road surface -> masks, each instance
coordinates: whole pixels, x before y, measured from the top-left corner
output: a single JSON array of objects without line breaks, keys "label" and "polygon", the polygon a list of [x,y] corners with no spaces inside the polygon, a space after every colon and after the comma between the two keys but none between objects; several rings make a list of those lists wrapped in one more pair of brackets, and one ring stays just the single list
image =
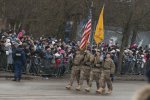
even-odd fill
[{"label": "road surface", "polygon": [[91,93],[87,93],[84,91],[80,92],[76,92],[74,89],[69,91],[65,89],[66,81],[67,80],[59,79],[41,80],[34,80],[24,81],[24,80],[19,83],[15,82],[10,81],[12,80],[0,79],[0,100],[131,100],[135,92],[141,87],[147,83],[138,81],[134,82],[120,81],[114,83],[114,90],[112,95],[110,96],[101,96],[95,93],[96,86],[93,87]]}]

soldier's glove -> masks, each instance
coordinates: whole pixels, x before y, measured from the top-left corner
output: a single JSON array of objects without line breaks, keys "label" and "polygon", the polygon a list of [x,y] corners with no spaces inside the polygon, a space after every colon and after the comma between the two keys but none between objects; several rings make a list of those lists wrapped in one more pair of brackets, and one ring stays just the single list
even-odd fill
[{"label": "soldier's glove", "polygon": [[112,74],[110,74],[111,81],[113,82],[114,80],[114,75]]}]

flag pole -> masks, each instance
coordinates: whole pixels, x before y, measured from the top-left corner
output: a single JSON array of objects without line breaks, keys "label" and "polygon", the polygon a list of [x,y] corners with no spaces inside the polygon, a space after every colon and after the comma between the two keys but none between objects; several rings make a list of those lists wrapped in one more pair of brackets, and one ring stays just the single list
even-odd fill
[{"label": "flag pole", "polygon": [[97,44],[97,48],[96,52],[98,52],[99,44]]},{"label": "flag pole", "polygon": [[[84,39],[83,37],[81,41],[82,41],[82,48],[84,46],[84,49],[86,49],[87,50],[88,49],[88,44],[92,43],[90,41],[91,39],[93,39],[93,36],[92,36],[92,30],[93,30],[93,27],[92,26],[93,26],[93,23],[92,23],[93,21],[92,21],[92,7],[93,7],[93,0],[92,0],[92,2],[90,3],[90,5],[88,5],[88,7],[90,11],[90,14],[88,19],[88,21],[86,25],[86,28],[85,28],[87,30],[88,29],[88,31],[86,31],[84,30],[86,33],[83,32]],[[90,32],[89,29],[90,29]],[[83,43],[85,43],[83,44]],[[88,32],[88,33],[87,33]],[[87,34],[86,33],[87,33]],[[92,38],[91,38],[92,37]],[[83,41],[82,40],[83,40]],[[90,43],[89,42],[90,42]],[[81,45],[80,45],[81,46]]]},{"label": "flag pole", "polygon": [[94,20],[94,12],[93,14],[94,10],[94,5],[93,0],[91,2],[90,10],[91,8],[91,15],[92,19],[91,17],[92,23],[92,29],[90,39],[90,45],[93,46],[93,45],[94,41],[93,43],[94,31],[94,25],[95,27],[94,23],[95,25]]},{"label": "flag pole", "polygon": [[[97,26],[96,25],[96,29],[94,37],[96,44],[97,44],[101,43],[104,38],[104,30],[103,17],[104,9],[104,5],[103,7],[100,14]],[[97,47],[98,47],[98,46],[97,45]]]}]

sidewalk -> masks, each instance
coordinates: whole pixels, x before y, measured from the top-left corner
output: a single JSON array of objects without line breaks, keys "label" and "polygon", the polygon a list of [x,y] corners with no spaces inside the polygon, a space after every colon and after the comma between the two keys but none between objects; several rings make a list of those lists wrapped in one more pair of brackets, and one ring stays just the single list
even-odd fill
[{"label": "sidewalk", "polygon": [[[14,77],[14,74],[10,72],[6,72],[0,71],[0,78],[9,78],[7,79],[12,78]],[[39,76],[26,75],[23,74],[22,77],[22,79],[26,80],[30,80],[35,79]]]},{"label": "sidewalk", "polygon": [[[147,79],[142,75],[123,75],[119,76],[115,76],[114,78],[115,80],[128,81],[144,81]],[[22,78],[25,80],[33,80],[34,79],[35,80],[39,80],[43,78],[40,76],[26,75],[23,74]],[[0,78],[13,78],[14,74],[13,73],[5,72],[0,72]],[[62,77],[66,79],[67,79],[71,76],[68,74],[64,76]],[[53,76],[52,78],[54,78]]]},{"label": "sidewalk", "polygon": [[123,75],[119,76],[115,76],[115,80],[129,81],[145,81],[146,79],[147,78],[143,75]]}]

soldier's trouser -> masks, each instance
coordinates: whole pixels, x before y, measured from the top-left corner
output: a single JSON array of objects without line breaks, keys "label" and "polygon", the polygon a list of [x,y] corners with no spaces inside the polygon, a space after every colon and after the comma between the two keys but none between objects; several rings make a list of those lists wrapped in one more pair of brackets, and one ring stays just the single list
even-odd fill
[{"label": "soldier's trouser", "polygon": [[80,69],[73,68],[71,72],[70,83],[70,84],[72,87],[75,77],[79,86],[80,74]]},{"label": "soldier's trouser", "polygon": [[89,80],[90,72],[90,68],[86,66],[82,68],[81,67],[80,75],[80,79],[79,83],[82,87],[83,83],[83,81],[86,80],[87,81],[87,85],[89,85]]},{"label": "soldier's trouser", "polygon": [[91,70],[90,75],[89,83],[89,87],[92,87],[92,83],[94,79],[96,82],[97,90],[100,86],[100,82],[99,84],[100,76],[100,71],[97,71]]},{"label": "soldier's trouser", "polygon": [[104,70],[106,71],[102,71],[101,76],[100,82],[101,84],[101,88],[105,89],[106,85],[106,83],[109,90],[113,90],[112,83],[110,76],[110,71],[108,70]]}]

